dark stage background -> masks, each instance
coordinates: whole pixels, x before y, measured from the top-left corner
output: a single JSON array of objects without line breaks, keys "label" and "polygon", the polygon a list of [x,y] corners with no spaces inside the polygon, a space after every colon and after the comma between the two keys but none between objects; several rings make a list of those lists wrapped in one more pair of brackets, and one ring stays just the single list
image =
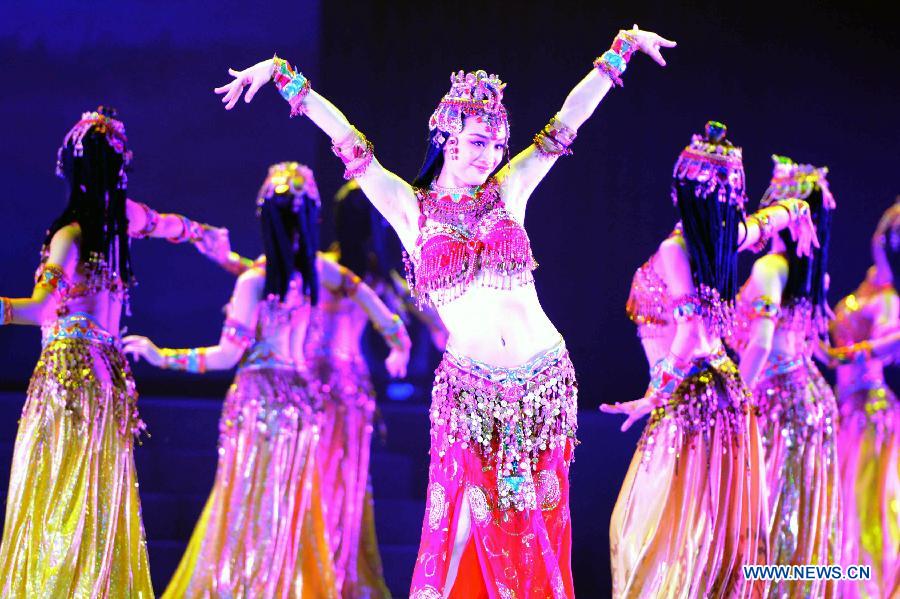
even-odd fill
[{"label": "dark stage background", "polygon": [[[856,287],[869,264],[868,241],[879,216],[900,190],[896,176],[900,154],[897,69],[900,49],[883,5],[874,2],[838,3],[608,2],[351,3],[313,0],[261,4],[188,0],[167,6],[143,2],[4,2],[0,7],[0,63],[2,67],[0,170],[4,195],[0,294],[28,295],[45,228],[63,207],[63,184],[53,176],[56,146],[80,113],[103,103],[119,107],[136,157],[129,195],[164,211],[177,211],[230,229],[233,245],[245,255],[260,251],[253,199],[269,163],[292,158],[312,165],[326,199],[342,184],[341,168],[324,135],[304,119],[288,120],[288,108],[272,89],[263,90],[253,104],[225,113],[211,88],[227,81],[226,67],[245,67],[277,51],[303,69],[317,90],[337,104],[374,143],[381,162],[405,178],[414,176],[425,148],[426,123],[453,70],[483,68],[509,81],[505,101],[511,115],[512,151],[520,150],[557,110],[571,87],[587,72],[594,57],[606,49],[617,29],[636,23],[677,41],[664,70],[640,54],[631,61],[623,89],[614,89],[579,134],[573,157],[562,159],[531,199],[527,223],[538,261],[537,285],[546,311],[565,337],[579,373],[582,409],[594,410],[599,403],[637,398],[646,386],[646,362],[624,311],[631,275],[674,224],[674,211],[668,198],[669,177],[677,153],[709,118],[726,121],[733,142],[743,146],[752,206],[767,186],[773,152],[831,168],[830,184],[840,206],[833,231],[831,303]],[[233,281],[190,248],[152,240],[133,246],[140,287],[134,290],[129,330],[149,335],[162,346],[214,344]],[[38,330],[9,326],[0,333],[0,389],[23,391],[39,351]],[[231,373],[192,377],[136,366],[136,377],[144,394],[221,397]],[[576,566],[587,553],[603,562],[606,553],[578,542],[605,541],[612,495],[591,515],[576,520]],[[421,354],[411,377],[424,401],[436,354]],[[576,478],[586,494],[593,483],[576,468]],[[586,451],[584,455],[611,460],[610,454]],[[625,451],[610,468],[620,473]],[[604,472],[592,463],[583,470]],[[326,217],[324,239],[332,232]]]}]

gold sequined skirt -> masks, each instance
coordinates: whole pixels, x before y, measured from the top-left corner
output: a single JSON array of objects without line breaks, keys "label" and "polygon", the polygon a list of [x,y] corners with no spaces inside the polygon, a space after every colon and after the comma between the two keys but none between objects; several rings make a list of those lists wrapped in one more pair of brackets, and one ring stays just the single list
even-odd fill
[{"label": "gold sequined skirt", "polygon": [[[791,359],[771,358],[765,373],[753,389],[759,414],[759,424],[765,456],[769,514],[769,565],[812,564],[826,566],[841,563],[842,508],[841,503],[840,475],[836,441],[837,407],[834,394],[811,358],[801,356]],[[832,598],[841,596],[838,582],[823,580],[780,580],[772,582],[768,590],[768,597],[811,597]]]},{"label": "gold sequined skirt", "polygon": [[292,368],[246,368],[239,371],[225,401],[220,422],[217,472],[214,485],[179,566],[162,597],[179,598],[327,598],[336,596],[335,578],[327,535],[315,457],[319,434],[318,394],[310,393],[306,378]]},{"label": "gold sequined skirt", "polygon": [[137,395],[127,361],[115,345],[68,337],[48,341],[32,376],[15,443],[0,558],[0,596],[20,598],[153,598],[133,454],[134,433],[141,428],[136,406]]},{"label": "gold sequined skirt", "polygon": [[741,378],[737,367],[724,353],[696,361],[665,407],[655,410],[645,429],[621,489],[610,523],[611,562],[613,579],[613,596],[617,599],[674,599],[759,597],[765,586],[744,581],[741,565],[767,563],[767,517],[763,455],[756,418],[750,407],[751,394]]}]

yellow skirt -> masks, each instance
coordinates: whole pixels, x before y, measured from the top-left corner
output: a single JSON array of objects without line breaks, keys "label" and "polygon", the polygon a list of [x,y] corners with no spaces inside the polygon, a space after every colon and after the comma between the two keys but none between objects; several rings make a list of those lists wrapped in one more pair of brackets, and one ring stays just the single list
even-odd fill
[{"label": "yellow skirt", "polygon": [[136,408],[137,394],[127,362],[115,345],[82,339],[58,338],[47,343],[33,374],[19,426],[14,449],[0,559],[0,596],[7,598],[149,598],[153,598],[133,454],[134,434],[142,428]]}]

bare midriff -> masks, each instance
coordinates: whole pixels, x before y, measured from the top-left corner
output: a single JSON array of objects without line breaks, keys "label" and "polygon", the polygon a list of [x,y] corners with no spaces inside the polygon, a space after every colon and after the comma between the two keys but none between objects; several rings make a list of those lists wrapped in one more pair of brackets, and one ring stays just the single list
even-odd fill
[{"label": "bare midriff", "polygon": [[[102,290],[90,294],[66,297],[64,310],[57,317],[63,317],[69,314],[82,313],[89,315],[97,324],[111,334],[117,335],[120,329],[123,300],[122,293],[118,291]],[[72,280],[72,285],[78,285],[84,281],[77,275]]]},{"label": "bare midriff", "polygon": [[556,345],[560,339],[560,334],[544,312],[538,299],[534,283],[507,289],[499,289],[471,285],[462,296],[438,308],[438,312],[449,333],[448,348],[457,354],[500,367],[515,367],[523,364],[536,355]]},{"label": "bare midriff", "polygon": [[809,334],[805,331],[786,329],[780,326],[776,328],[772,341],[772,347],[770,352],[770,356],[786,356],[791,358],[802,355],[810,355],[812,350],[811,342],[807,339]]}]

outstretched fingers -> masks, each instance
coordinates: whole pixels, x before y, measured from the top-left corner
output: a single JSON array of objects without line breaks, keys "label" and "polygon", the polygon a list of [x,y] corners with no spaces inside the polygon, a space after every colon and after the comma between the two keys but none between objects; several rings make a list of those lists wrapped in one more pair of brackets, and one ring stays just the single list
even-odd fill
[{"label": "outstretched fingers", "polygon": [[663,47],[671,48],[677,46],[677,42],[662,37],[657,34],[656,36],[657,40],[657,44]]},{"label": "outstretched fingers", "polygon": [[245,103],[250,103],[258,90],[267,82],[258,79],[251,82],[250,86],[246,93],[244,97]]}]

